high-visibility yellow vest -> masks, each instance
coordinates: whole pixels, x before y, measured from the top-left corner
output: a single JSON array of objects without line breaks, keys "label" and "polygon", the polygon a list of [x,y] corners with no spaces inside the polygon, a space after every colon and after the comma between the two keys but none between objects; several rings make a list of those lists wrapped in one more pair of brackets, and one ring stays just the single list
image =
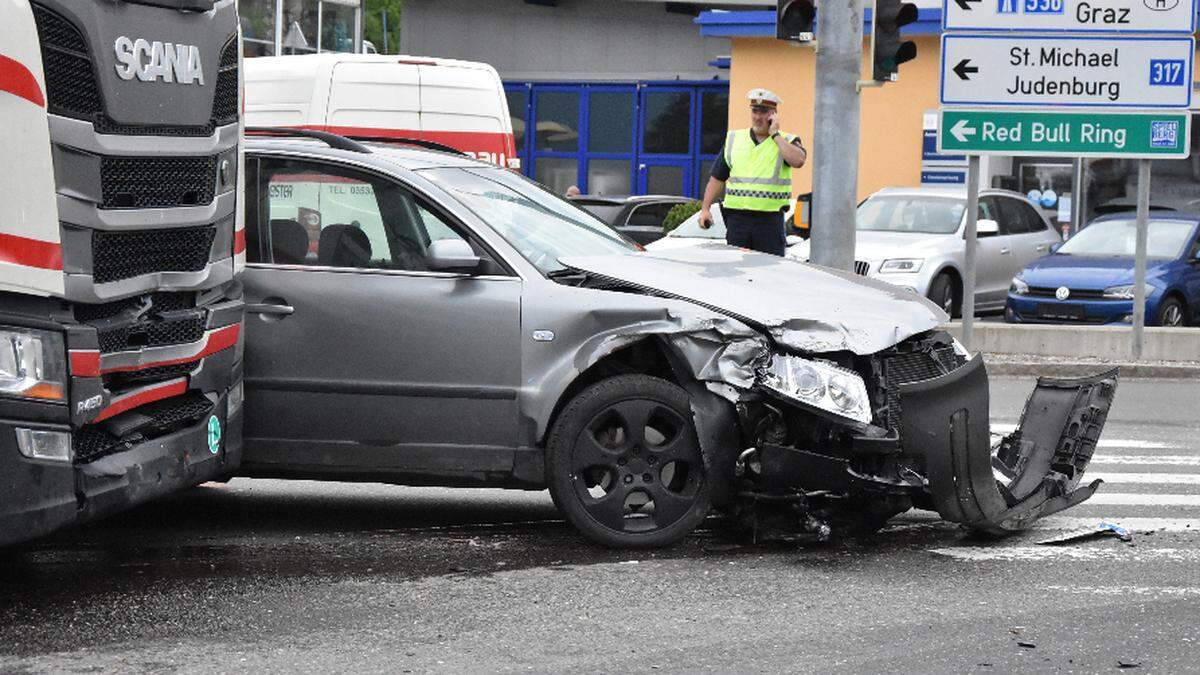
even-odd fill
[{"label": "high-visibility yellow vest", "polygon": [[[781,211],[791,204],[791,167],[785,162],[775,141],[769,138],[755,145],[748,128],[728,132],[724,149],[724,158],[730,169],[730,175],[725,186],[724,208],[771,212]],[[788,142],[792,142],[795,136],[783,133]]]}]

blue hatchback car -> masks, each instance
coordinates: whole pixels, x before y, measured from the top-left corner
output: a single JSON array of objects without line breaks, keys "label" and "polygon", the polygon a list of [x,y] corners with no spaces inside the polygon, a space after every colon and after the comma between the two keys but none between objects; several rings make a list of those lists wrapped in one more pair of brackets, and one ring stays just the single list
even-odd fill
[{"label": "blue hatchback car", "polygon": [[[1005,320],[1011,323],[1047,323],[1092,324],[1131,323],[1133,310],[1136,229],[1134,213],[1121,213],[1099,218],[1064,243],[1049,256],[1036,260],[1013,278],[1007,298]],[[1200,324],[1200,214],[1173,212],[1151,212],[1149,224],[1147,252],[1146,321],[1148,325],[1183,326]]]}]

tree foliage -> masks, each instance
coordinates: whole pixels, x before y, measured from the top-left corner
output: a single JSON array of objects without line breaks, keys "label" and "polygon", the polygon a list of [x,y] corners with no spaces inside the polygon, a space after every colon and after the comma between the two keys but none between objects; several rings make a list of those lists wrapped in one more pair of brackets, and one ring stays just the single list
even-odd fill
[{"label": "tree foliage", "polygon": [[383,30],[383,16],[386,12],[388,33],[387,40],[387,53],[395,54],[400,53],[400,32],[403,0],[364,0],[363,15],[364,39],[371,42],[380,53],[385,53],[385,44]]},{"label": "tree foliage", "polygon": [[702,204],[699,200],[690,202],[682,203],[676,205],[669,210],[664,219],[663,226],[663,232],[668,233],[675,229],[677,226],[700,210]]}]

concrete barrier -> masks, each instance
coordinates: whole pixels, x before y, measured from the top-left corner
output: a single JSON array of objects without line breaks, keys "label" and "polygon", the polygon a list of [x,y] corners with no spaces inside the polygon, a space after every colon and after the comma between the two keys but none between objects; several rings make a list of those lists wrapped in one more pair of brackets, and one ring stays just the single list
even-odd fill
[{"label": "concrete barrier", "polygon": [[[1116,362],[1131,362],[1132,327],[1012,324],[975,322],[971,350],[992,354],[1028,355],[1072,359],[1082,358]],[[1200,362],[1200,328],[1175,328],[1147,327],[1144,333],[1142,361]],[[961,340],[962,328],[960,320],[944,327]]]}]

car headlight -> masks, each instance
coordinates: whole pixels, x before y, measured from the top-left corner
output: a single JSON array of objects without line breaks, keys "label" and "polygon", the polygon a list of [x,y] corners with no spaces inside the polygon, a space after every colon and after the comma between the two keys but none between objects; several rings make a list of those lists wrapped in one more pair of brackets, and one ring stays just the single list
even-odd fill
[{"label": "car headlight", "polygon": [[1029,293],[1029,287],[1027,283],[1018,276],[1012,278],[1009,291],[1016,295],[1025,295]]},{"label": "car headlight", "polygon": [[[1103,297],[1109,299],[1133,300],[1134,296],[1135,284],[1119,285],[1104,289]],[[1145,291],[1145,296],[1148,297],[1157,289],[1152,284],[1146,283],[1144,287]]]},{"label": "car headlight", "polygon": [[787,398],[863,424],[869,424],[873,418],[865,383],[857,373],[827,362],[779,354],[773,356],[763,380],[764,386]]},{"label": "car headlight", "polygon": [[888,259],[883,261],[878,270],[879,273],[911,273],[919,271],[923,263],[923,259],[915,258],[903,258],[899,259]]},{"label": "car headlight", "polygon": [[0,394],[49,401],[66,401],[66,352],[62,334],[30,329],[0,329]]}]

